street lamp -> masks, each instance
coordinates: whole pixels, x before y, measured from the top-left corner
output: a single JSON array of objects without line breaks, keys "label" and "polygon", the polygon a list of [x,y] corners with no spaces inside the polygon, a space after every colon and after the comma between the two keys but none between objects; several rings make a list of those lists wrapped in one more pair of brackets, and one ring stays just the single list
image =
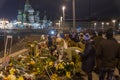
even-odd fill
[{"label": "street lamp", "polygon": [[60,17],[60,21],[62,22],[63,21],[63,17]]},{"label": "street lamp", "polygon": [[75,10],[75,0],[73,0],[72,5],[73,3],[73,28],[75,28],[76,24],[75,17],[76,19]]},{"label": "street lamp", "polygon": [[112,20],[113,24],[113,27],[115,27],[116,20]]},{"label": "street lamp", "polygon": [[104,24],[106,23],[102,22],[101,25],[102,23],[102,31],[104,28]]},{"label": "street lamp", "polygon": [[97,23],[95,21],[94,26],[94,30],[96,30],[96,27]]},{"label": "street lamp", "polygon": [[61,23],[60,19],[59,22],[59,28],[60,30]]},{"label": "street lamp", "polygon": [[109,26],[110,24],[111,23],[107,22],[106,25]]},{"label": "street lamp", "polygon": [[62,7],[63,13],[63,17],[62,18],[63,22],[62,23],[64,28],[65,20],[65,11],[66,7],[64,6]]},{"label": "street lamp", "polygon": [[62,7],[63,13],[63,19],[65,22],[65,11],[66,7],[64,6]]},{"label": "street lamp", "polygon": [[59,29],[61,29],[61,25],[63,24],[63,16],[62,18],[61,16],[59,21],[60,25]]}]

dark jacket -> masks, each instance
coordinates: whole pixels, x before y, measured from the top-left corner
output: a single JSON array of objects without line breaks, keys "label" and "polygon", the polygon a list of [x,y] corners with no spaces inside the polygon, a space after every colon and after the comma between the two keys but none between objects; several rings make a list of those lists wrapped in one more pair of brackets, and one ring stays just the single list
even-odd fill
[{"label": "dark jacket", "polygon": [[111,38],[112,39],[109,39],[102,41],[97,49],[96,53],[97,59],[98,57],[101,61],[100,67],[109,68],[115,68],[116,66],[118,52],[118,48],[119,48],[117,41],[115,39]]},{"label": "dark jacket", "polygon": [[85,46],[85,50],[83,54],[81,54],[82,60],[82,67],[83,71],[88,72],[86,73],[91,72],[92,72],[95,65],[95,49],[93,44],[94,43],[90,41],[88,42],[87,42]]},{"label": "dark jacket", "polygon": [[[102,36],[98,36],[94,38],[95,45],[95,49],[97,49],[100,44],[103,40],[105,40]],[[95,63],[96,67],[96,70],[100,71],[99,70],[100,66],[100,62],[101,62],[97,57],[96,61],[96,65]]]},{"label": "dark jacket", "polygon": [[97,36],[97,38],[96,36],[94,40],[95,44],[95,48],[97,48],[99,45],[101,41],[106,40],[101,36]]},{"label": "dark jacket", "polygon": [[117,67],[120,71],[120,43],[119,45],[119,52],[118,57],[117,55],[118,61]]},{"label": "dark jacket", "polygon": [[54,44],[53,43],[51,36],[48,36],[48,47],[50,47]]}]

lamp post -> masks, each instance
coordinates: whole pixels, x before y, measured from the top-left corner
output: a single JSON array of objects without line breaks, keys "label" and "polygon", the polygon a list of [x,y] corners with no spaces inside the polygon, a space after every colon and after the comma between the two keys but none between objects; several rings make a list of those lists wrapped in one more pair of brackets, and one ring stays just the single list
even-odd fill
[{"label": "lamp post", "polygon": [[114,28],[115,26],[116,20],[112,20],[113,26]]},{"label": "lamp post", "polygon": [[59,19],[59,30],[61,26],[61,21]]},{"label": "lamp post", "polygon": [[73,3],[73,28],[75,29],[76,24],[75,17],[76,19],[75,10],[75,0],[73,0],[72,5]]},{"label": "lamp post", "polygon": [[60,28],[58,29],[61,29],[61,25],[63,24],[63,17],[60,17],[60,21],[59,19],[60,24]]},{"label": "lamp post", "polygon": [[63,15],[62,20],[63,26],[64,28],[65,22],[65,11],[66,7],[64,6],[62,7]]},{"label": "lamp post", "polygon": [[97,23],[95,21],[94,26],[94,30],[96,30],[96,27]]},{"label": "lamp post", "polygon": [[4,31],[4,58],[6,55],[6,49],[5,49],[6,37],[5,30],[6,32],[5,28],[6,22],[4,18],[2,21],[2,23]]},{"label": "lamp post", "polygon": [[60,21],[62,22],[63,21],[63,17],[60,17]]},{"label": "lamp post", "polygon": [[102,23],[102,30],[104,30],[104,24],[106,23],[102,22],[101,25]]},{"label": "lamp post", "polygon": [[65,11],[66,7],[64,6],[62,7],[63,13],[63,19],[65,22]]},{"label": "lamp post", "polygon": [[107,22],[106,25],[109,26],[110,24],[111,23]]}]

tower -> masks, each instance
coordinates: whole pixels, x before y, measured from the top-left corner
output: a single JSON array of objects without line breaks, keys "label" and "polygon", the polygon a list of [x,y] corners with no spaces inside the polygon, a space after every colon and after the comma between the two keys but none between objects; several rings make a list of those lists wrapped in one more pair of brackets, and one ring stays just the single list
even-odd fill
[{"label": "tower", "polygon": [[29,5],[29,0],[26,0],[24,7],[24,15],[26,15],[23,20],[25,20],[30,23],[34,23],[34,10],[30,4]]},{"label": "tower", "polygon": [[24,7],[24,11],[25,13],[28,12],[29,9],[32,8],[30,4],[29,5],[29,0],[26,0]]},{"label": "tower", "polygon": [[40,19],[39,16],[40,12],[38,11],[36,11],[35,18],[35,22],[39,23]]},{"label": "tower", "polygon": [[18,10],[18,13],[17,20],[22,22],[22,11],[20,10]]}]

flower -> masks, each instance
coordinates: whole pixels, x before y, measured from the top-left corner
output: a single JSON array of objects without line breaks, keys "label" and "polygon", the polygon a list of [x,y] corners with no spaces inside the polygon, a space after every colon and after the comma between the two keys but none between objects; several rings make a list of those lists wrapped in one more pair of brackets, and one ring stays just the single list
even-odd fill
[{"label": "flower", "polygon": [[35,64],[35,61],[31,60],[33,61],[30,61],[30,64],[33,65]]},{"label": "flower", "polygon": [[24,80],[23,76],[21,76],[17,79],[20,80]]},{"label": "flower", "polygon": [[67,78],[71,78],[71,72],[67,71],[66,72],[66,76]]},{"label": "flower", "polygon": [[16,76],[12,74],[10,75],[8,75],[7,80],[16,80]]},{"label": "flower", "polygon": [[54,63],[51,61],[51,63],[50,61],[48,65],[50,66],[53,66]]},{"label": "flower", "polygon": [[62,63],[58,63],[58,65],[56,65],[56,70],[60,69],[64,69],[64,65]]},{"label": "flower", "polygon": [[13,68],[12,68],[9,70],[10,74],[14,74],[15,71],[17,71]]},{"label": "flower", "polygon": [[74,65],[74,62],[70,62],[70,65]]},{"label": "flower", "polygon": [[58,79],[58,75],[56,74],[52,74],[51,79],[52,80],[58,80],[57,77]]}]

